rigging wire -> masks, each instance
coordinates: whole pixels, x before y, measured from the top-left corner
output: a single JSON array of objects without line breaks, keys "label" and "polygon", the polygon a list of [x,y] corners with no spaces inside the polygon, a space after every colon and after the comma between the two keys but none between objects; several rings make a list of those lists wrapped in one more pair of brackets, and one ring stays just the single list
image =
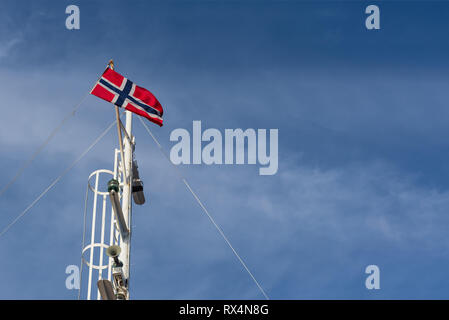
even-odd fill
[{"label": "rigging wire", "polygon": [[15,175],[0,191],[0,197],[14,184],[23,173],[31,164],[35,159],[48,144],[52,139],[59,131],[62,127],[70,118],[74,116],[92,90],[93,88],[101,77],[101,75],[97,80],[94,85],[81,99],[73,108],[63,119],[59,124],[50,134],[47,138],[35,151],[31,156],[18,170]]},{"label": "rigging wire", "polygon": [[256,279],[243,260],[234,248],[223,231],[218,225],[197,195],[193,190],[178,168],[172,163],[169,157],[157,139],[153,134],[149,128],[142,119],[141,117],[138,117],[140,121],[159,148],[161,152],[164,156],[173,166],[175,168],[178,175],[204,212],[225,241],[239,261],[244,268],[252,279],[266,300],[269,300],[269,297]]},{"label": "rigging wire", "polygon": [[24,216],[39,200],[56,185],[59,180],[65,176],[93,147],[102,139],[111,128],[115,125],[117,120],[114,120],[93,142],[83,153],[68,166],[65,170],[61,172],[59,176],[55,178],[51,184],[24,210],[7,226],[0,232],[0,237],[4,235],[8,230]]},{"label": "rigging wire", "polygon": [[89,189],[89,182],[88,182],[86,187],[85,202],[84,206],[83,225],[83,232],[82,241],[81,252],[81,256],[80,269],[79,267],[80,272],[79,287],[77,299],[80,300],[81,294],[82,278],[83,264],[84,266],[83,259],[84,261],[83,256],[84,252],[83,252],[85,245],[86,226],[87,210],[88,199]]}]

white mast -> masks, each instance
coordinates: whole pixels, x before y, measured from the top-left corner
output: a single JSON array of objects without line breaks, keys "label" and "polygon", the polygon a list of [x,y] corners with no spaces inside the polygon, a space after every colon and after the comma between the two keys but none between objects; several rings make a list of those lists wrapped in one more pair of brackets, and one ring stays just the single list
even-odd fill
[{"label": "white mast", "polygon": [[[119,142],[121,153],[121,161],[124,162],[121,166],[123,172],[122,205],[122,210],[125,223],[129,231],[128,236],[121,239],[120,245],[121,251],[119,259],[123,264],[123,273],[128,291],[128,300],[129,298],[129,287],[130,265],[131,229],[132,201],[131,202],[132,188],[132,176],[133,172],[132,168],[133,164],[133,142],[129,139],[134,139],[132,135],[132,113],[128,111],[125,111],[126,116],[125,129],[125,139],[124,148],[122,147],[123,141],[121,131],[121,123],[117,105],[115,107],[117,122]],[[111,59],[108,65],[112,69],[114,69],[114,63]]]},{"label": "white mast", "polygon": [[[92,293],[97,290],[97,299],[129,299],[130,259],[132,224],[132,197],[137,204],[141,205],[146,201],[143,192],[143,186],[139,178],[139,174],[133,158],[135,139],[132,134],[132,112],[126,111],[125,127],[121,122],[117,105],[116,114],[120,150],[115,150],[114,171],[104,169],[93,172],[89,178],[88,188],[94,193],[91,229],[91,243],[83,248],[83,256],[83,261],[89,268],[87,284],[87,300],[95,298]],[[111,174],[113,179],[108,182],[107,191],[100,191],[99,184],[99,173]],[[100,228],[96,227],[97,203],[97,197],[102,197],[102,216]],[[106,199],[109,194],[111,206],[111,215],[106,220]],[[105,241],[107,236],[105,230],[108,223],[110,224],[109,245]],[[90,179],[95,176],[95,187],[91,186]],[[111,69],[115,68],[112,59],[108,64]],[[97,279],[98,290],[94,289],[93,282]],[[84,257],[89,250],[89,261]],[[105,279],[103,272],[107,267],[107,274]],[[98,240],[98,228],[102,232]],[[108,256],[104,265],[104,254]],[[126,132],[122,137],[122,128]],[[117,160],[120,153],[120,161]]]},{"label": "white mast", "polygon": [[[123,274],[128,283],[128,290],[129,288],[130,266],[131,233],[132,200],[131,202],[132,194],[132,183],[133,149],[132,143],[125,137],[124,151],[125,171],[123,182],[122,209],[126,224],[129,230],[128,238],[122,239],[120,246],[122,250],[119,259],[123,264]],[[125,127],[129,138],[133,140],[132,131],[132,113],[126,110],[126,122]],[[128,297],[129,299],[129,292]]]}]

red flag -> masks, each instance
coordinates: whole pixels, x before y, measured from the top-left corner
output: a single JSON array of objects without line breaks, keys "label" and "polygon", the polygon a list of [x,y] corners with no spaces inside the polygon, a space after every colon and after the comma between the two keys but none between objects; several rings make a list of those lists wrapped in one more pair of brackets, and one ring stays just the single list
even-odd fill
[{"label": "red flag", "polygon": [[155,96],[149,91],[136,85],[131,81],[108,67],[96,84],[90,93],[127,110],[144,117],[162,127],[163,121],[162,117],[163,113],[163,108]]}]

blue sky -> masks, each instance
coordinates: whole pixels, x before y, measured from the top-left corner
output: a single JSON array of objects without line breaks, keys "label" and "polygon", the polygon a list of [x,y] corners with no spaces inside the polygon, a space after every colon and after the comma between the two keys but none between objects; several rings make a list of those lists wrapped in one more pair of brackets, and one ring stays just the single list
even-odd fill
[{"label": "blue sky", "polygon": [[[166,150],[171,150],[170,132],[178,127],[192,131],[192,120],[201,120],[204,128],[246,128],[279,129],[279,170],[275,176],[259,176],[257,165],[227,166],[187,165],[179,167],[272,299],[446,299],[449,281],[446,275],[449,264],[449,245],[447,227],[449,223],[448,108],[449,3],[416,1],[126,1],[2,1],[0,13],[0,73],[2,120],[0,128],[0,179],[5,183],[88,90],[110,58],[114,58],[117,71],[152,91],[164,106],[164,127],[151,127]],[[135,121],[136,155],[149,202],[143,207],[135,207],[132,258],[132,297],[136,299],[262,299],[260,293],[138,121]],[[1,299],[75,299],[78,292],[65,289],[66,265],[79,264],[85,188],[88,175],[97,168],[112,168],[113,152],[118,140],[114,129],[18,223],[0,239],[2,282]],[[90,95],[81,108],[11,189],[0,197],[2,228],[13,219],[114,120],[113,106]],[[365,266],[376,263],[381,270],[381,289],[376,291],[365,289]],[[365,30],[365,8],[369,4],[378,4],[381,12],[381,30]],[[77,3],[81,12],[81,30],[70,31],[65,28],[65,7]]]}]

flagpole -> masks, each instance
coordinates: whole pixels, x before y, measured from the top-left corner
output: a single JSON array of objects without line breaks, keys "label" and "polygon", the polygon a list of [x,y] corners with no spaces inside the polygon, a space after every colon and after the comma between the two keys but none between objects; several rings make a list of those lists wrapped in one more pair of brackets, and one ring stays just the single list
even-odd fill
[{"label": "flagpole", "polygon": [[[126,182],[127,178],[126,169],[123,148],[123,141],[121,128],[120,123],[120,118],[118,106],[115,105],[115,111],[117,123],[117,129],[119,141],[120,152],[122,167],[123,174],[123,178]],[[111,70],[114,70],[114,63],[112,59],[111,59],[108,64],[109,68],[111,68]]]},{"label": "flagpole", "polygon": [[[131,199],[132,191],[132,162],[133,158],[132,156],[133,152],[132,147],[133,140],[132,131],[132,113],[128,111],[125,111],[126,121],[124,130],[128,137],[125,141],[125,145],[123,145],[121,122],[119,115],[118,106],[115,106],[115,110],[117,121],[117,127],[119,139],[120,150],[120,154],[122,161],[123,179],[122,206],[122,211],[127,228],[128,226],[129,233],[128,237],[121,239],[120,243],[121,251],[119,258],[123,265],[123,273],[126,283],[125,285],[128,293],[127,298],[129,300],[130,257],[130,240],[132,227],[131,223],[132,203]],[[113,70],[114,68],[114,63],[112,58],[107,65]]]},{"label": "flagpole", "polygon": [[122,166],[123,176],[124,181],[126,181],[127,180],[126,169],[124,154],[123,147],[123,141],[120,123],[120,119],[118,106],[115,106],[115,110],[117,122],[117,128],[119,140],[120,152]]}]

